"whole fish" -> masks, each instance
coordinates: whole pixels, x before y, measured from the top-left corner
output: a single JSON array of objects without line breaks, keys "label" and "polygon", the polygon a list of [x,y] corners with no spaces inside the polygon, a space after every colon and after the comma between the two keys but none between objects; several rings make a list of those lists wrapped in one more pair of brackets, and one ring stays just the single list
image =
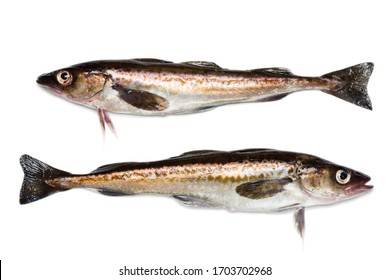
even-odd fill
[{"label": "whole fish", "polygon": [[39,76],[36,82],[56,95],[75,103],[97,109],[103,130],[106,123],[113,131],[113,124],[107,112],[112,112],[139,115],[162,115],[192,113],[206,110],[219,106],[234,103],[271,101],[280,99],[293,92],[307,90],[319,90],[360,106],[371,110],[372,106],[367,91],[367,84],[374,67],[373,63],[363,63],[318,77],[301,77],[295,75],[285,68],[267,68],[242,71],[224,69],[212,62],[194,61],[179,63],[155,59],[132,59],[134,60],[98,61],[79,64]]},{"label": "whole fish", "polygon": [[33,202],[55,193],[75,188],[97,189],[101,194],[112,195],[157,194],[174,197],[185,205],[207,207],[224,208],[234,211],[245,211],[268,212],[295,209],[295,224],[302,237],[304,230],[304,207],[330,204],[349,199],[362,194],[370,190],[372,186],[365,184],[370,180],[369,176],[346,167],[341,166],[311,155],[267,149],[251,149],[228,152],[207,150],[184,153],[179,156],[160,161],[140,163],[136,162],[116,163],[102,166],[88,174],[76,175],[56,169],[42,162],[27,155],[23,155],[20,160],[25,175],[20,194],[20,203],[25,204]]}]

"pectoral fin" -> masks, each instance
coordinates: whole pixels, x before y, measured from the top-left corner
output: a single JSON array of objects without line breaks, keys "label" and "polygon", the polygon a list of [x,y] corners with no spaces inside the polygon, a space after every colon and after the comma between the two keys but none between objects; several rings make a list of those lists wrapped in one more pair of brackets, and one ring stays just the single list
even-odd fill
[{"label": "pectoral fin", "polygon": [[139,109],[151,111],[162,111],[168,108],[169,102],[164,98],[158,95],[142,90],[128,89],[120,85],[113,85],[113,89],[114,89],[119,93],[119,97],[125,102]]},{"label": "pectoral fin", "polygon": [[301,208],[297,208],[294,213],[294,223],[296,228],[302,239],[304,238],[305,224],[305,208],[303,207],[299,207]]},{"label": "pectoral fin", "polygon": [[292,182],[292,178],[282,178],[284,179],[262,180],[245,183],[240,185],[236,187],[236,192],[240,195],[252,199],[262,199],[274,196],[280,192],[284,191],[284,186]]}]

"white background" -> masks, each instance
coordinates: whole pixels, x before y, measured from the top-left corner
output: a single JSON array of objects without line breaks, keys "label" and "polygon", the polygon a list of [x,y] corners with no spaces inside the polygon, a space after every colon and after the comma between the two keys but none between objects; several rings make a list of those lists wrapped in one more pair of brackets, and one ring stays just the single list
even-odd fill
[{"label": "white background", "polygon": [[[1,4],[1,136],[0,254],[4,279],[126,279],[118,273],[123,266],[201,268],[210,270],[215,266],[272,266],[274,274],[267,279],[388,279],[389,229],[389,100],[389,14],[384,1],[140,1],[9,1]],[[266,214],[232,213],[222,210],[184,208],[171,198],[147,196],[121,197],[107,197],[81,189],[57,194],[29,205],[19,206],[18,199],[23,176],[18,159],[25,152],[55,167],[75,173],[86,173],[103,164],[124,161],[141,161],[158,160],[196,149],[230,150],[265,147],[313,154],[369,174],[375,187],[372,193],[338,205],[306,209],[307,232],[304,247],[292,224],[292,213]],[[158,117],[141,117],[111,114],[118,133],[118,139],[109,133],[103,141],[96,112],[54,97],[37,86],[35,80],[40,74],[81,62],[100,59],[123,59],[149,56],[173,61],[200,60],[213,61],[223,67],[234,69],[245,69],[282,66],[290,68],[295,74],[316,76],[366,61],[375,62],[375,69],[369,84],[369,92],[375,109],[371,112],[320,92],[312,91],[297,93],[277,102],[225,106],[205,113],[182,116]],[[197,279],[227,278],[208,275]],[[241,276],[233,279],[255,279],[259,277]],[[164,279],[187,279],[183,276]]]}]

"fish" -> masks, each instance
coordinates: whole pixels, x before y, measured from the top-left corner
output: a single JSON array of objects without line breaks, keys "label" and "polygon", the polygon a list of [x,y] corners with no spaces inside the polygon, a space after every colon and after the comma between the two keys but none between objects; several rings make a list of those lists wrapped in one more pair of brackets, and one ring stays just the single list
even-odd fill
[{"label": "fish", "polygon": [[72,174],[52,167],[28,155],[21,155],[20,162],[25,175],[20,192],[20,204],[32,203],[55,193],[77,188],[97,190],[101,194],[111,196],[122,196],[142,194],[155,194],[172,197],[187,206],[219,208],[242,212],[275,212],[287,210],[295,210],[294,216],[295,226],[303,239],[305,227],[304,212],[307,207],[332,204],[359,196],[371,190],[374,186],[365,184],[371,180],[369,176],[354,170],[311,155],[270,149],[247,149],[227,152],[212,150],[191,151],[175,157],[153,162],[126,162],[104,165],[87,174]]},{"label": "fish", "polygon": [[115,132],[114,126],[108,112],[148,116],[163,116],[175,114],[186,114],[210,110],[218,106],[236,103],[273,101],[281,99],[294,92],[308,90],[319,90],[364,108],[372,110],[372,105],[367,90],[367,85],[374,67],[372,62],[363,63],[341,70],[329,73],[319,77],[308,77],[296,76],[289,70],[285,68],[267,68],[248,70],[231,70],[223,68],[212,62],[202,61],[191,61],[179,63],[156,59],[145,58],[126,60],[105,60],[82,63],[41,75],[37,78],[37,83],[53,94],[74,103],[86,106],[97,110],[103,133],[106,125]]}]

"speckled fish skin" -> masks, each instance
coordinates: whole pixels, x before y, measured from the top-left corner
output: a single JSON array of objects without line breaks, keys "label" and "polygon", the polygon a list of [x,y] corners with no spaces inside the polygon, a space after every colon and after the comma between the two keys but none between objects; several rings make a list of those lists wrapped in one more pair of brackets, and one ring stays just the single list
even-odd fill
[{"label": "speckled fish skin", "polygon": [[132,59],[134,60],[98,61],[83,63],[42,75],[38,78],[37,82],[52,93],[69,101],[107,112],[112,112],[139,115],[163,115],[199,112],[219,106],[234,103],[269,101],[278,100],[293,92],[307,90],[320,90],[365,108],[373,109],[366,88],[369,78],[373,70],[373,63],[363,63],[318,77],[301,77],[293,74],[285,68],[268,68],[243,71],[224,69],[211,62],[198,61],[177,63],[155,59]]},{"label": "speckled fish skin", "polygon": [[[120,163],[103,166],[86,175],[72,175],[68,173],[63,177],[54,172],[48,178],[44,178],[45,187],[58,191],[75,188],[89,188],[123,195],[148,193],[155,194],[164,194],[170,196],[184,196],[203,201],[207,204],[238,211],[258,211],[262,212],[277,211],[285,208],[326,204],[332,203],[352,197],[372,188],[365,185],[370,179],[367,175],[342,166],[337,165],[313,156],[267,149],[255,149],[229,152],[215,151],[197,151],[186,153],[180,156],[161,161],[140,163]],[[38,170],[40,162],[26,155],[20,159],[25,172]],[[30,198],[29,182],[25,180],[21,194],[21,203],[27,203],[40,199],[36,194]],[[337,170],[345,170],[350,176],[349,182],[345,184],[339,184],[336,180],[336,174]]]},{"label": "speckled fish skin", "polygon": [[266,149],[252,149],[228,152],[207,150],[189,152],[182,155],[161,161],[140,163],[132,162],[111,164],[100,167],[89,174],[81,175],[75,175],[52,167],[27,155],[23,155],[20,160],[25,175],[20,195],[20,203],[25,204],[33,202],[55,193],[76,188],[94,189],[106,195],[116,195],[156,194],[174,197],[186,205],[193,206],[223,208],[233,211],[243,211],[270,212],[291,209],[297,209],[294,216],[297,229],[302,237],[304,230],[304,207],[330,204],[349,199],[362,194],[370,190],[372,186],[365,184],[370,180],[369,176],[346,167],[340,166],[314,156],[303,154]]}]

